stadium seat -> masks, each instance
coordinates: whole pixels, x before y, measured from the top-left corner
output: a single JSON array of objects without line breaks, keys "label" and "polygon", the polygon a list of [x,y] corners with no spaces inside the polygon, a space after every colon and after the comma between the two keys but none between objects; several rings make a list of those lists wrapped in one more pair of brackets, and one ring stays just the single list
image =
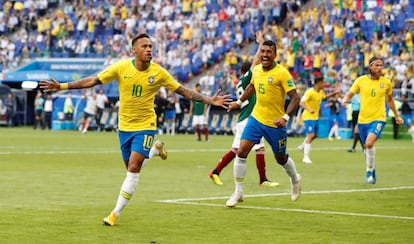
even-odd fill
[{"label": "stadium seat", "polygon": [[183,72],[189,74],[192,72],[191,69],[191,65],[185,65],[187,66],[183,66],[182,69]]},{"label": "stadium seat", "polygon": [[198,75],[200,73],[203,66],[203,63],[201,59],[199,58],[197,58],[191,65],[191,73],[195,75]]}]

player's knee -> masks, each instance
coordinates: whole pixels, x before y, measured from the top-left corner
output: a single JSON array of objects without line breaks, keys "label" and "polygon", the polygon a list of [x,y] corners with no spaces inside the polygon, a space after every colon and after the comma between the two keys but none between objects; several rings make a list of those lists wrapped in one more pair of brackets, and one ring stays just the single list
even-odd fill
[{"label": "player's knee", "polygon": [[374,147],[374,142],[369,142],[367,141],[365,145],[366,150],[367,149],[370,149]]},{"label": "player's knee", "polygon": [[278,164],[283,165],[287,162],[288,158],[286,154],[284,155],[275,155],[276,160]]},{"label": "player's knee", "polygon": [[247,158],[249,152],[247,150],[243,150],[239,149],[237,155],[239,158]]}]

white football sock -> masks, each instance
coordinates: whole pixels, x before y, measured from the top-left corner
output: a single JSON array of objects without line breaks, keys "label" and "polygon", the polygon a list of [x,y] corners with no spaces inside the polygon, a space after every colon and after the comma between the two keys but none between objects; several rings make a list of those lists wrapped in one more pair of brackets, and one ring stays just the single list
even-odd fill
[{"label": "white football sock", "polygon": [[172,127],[171,131],[171,135],[175,135],[176,126],[175,122],[172,122],[171,129]]},{"label": "white football sock", "polygon": [[306,136],[304,140],[299,146],[299,147],[304,148],[307,138]]},{"label": "white football sock", "polygon": [[411,135],[414,140],[414,126],[413,126],[409,128],[408,131]]},{"label": "white football sock", "polygon": [[304,146],[304,157],[310,158],[309,157],[309,156],[311,148],[311,144],[309,143],[305,143]]},{"label": "white football sock", "polygon": [[246,158],[239,158],[237,155],[234,162],[233,170],[234,172],[235,190],[237,192],[243,192],[243,186],[244,180],[246,173],[247,169]]},{"label": "white football sock", "polygon": [[329,137],[337,137],[338,135],[338,125],[336,124],[334,124],[330,130],[329,135]]},{"label": "white football sock", "polygon": [[170,123],[168,123],[170,122],[166,123],[165,128],[166,126],[166,134],[168,135],[170,132],[171,127],[170,129]]},{"label": "white football sock", "polygon": [[159,155],[159,151],[154,147],[153,146],[150,150],[149,154],[149,158],[144,159],[144,160],[142,164],[141,169],[145,167],[143,166],[146,166],[149,161],[153,156],[157,156]]},{"label": "white football sock", "polygon": [[288,159],[286,163],[282,166],[285,170],[288,175],[289,175],[292,180],[292,182],[296,182],[297,180],[296,175],[297,173],[295,163],[289,156]]},{"label": "white football sock", "polygon": [[113,211],[119,218],[121,211],[125,208],[135,191],[137,187],[139,179],[139,173],[135,173],[127,172],[127,175],[121,187],[121,188],[116,205]]},{"label": "white football sock", "polygon": [[375,169],[375,156],[376,152],[374,147],[370,149],[366,149],[365,151],[366,155],[366,165],[367,169],[371,170],[374,169]]}]

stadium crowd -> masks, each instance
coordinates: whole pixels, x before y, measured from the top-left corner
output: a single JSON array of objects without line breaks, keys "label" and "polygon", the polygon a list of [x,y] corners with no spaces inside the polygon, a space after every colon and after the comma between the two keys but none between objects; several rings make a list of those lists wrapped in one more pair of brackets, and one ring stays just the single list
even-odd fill
[{"label": "stadium crowd", "polygon": [[[276,40],[278,46],[278,54],[277,61],[288,68],[294,77],[300,96],[312,83],[312,79],[315,75],[324,77],[326,89],[340,87],[343,92],[347,91],[354,80],[363,73],[369,59],[376,54],[386,60],[385,75],[393,82],[397,97],[404,93],[412,100],[414,92],[414,69],[413,40],[412,36],[414,29],[414,0],[386,0],[382,1],[370,0],[342,0],[330,1],[324,0],[304,1],[281,0],[249,1],[221,0],[176,0],[164,1],[100,0],[58,1],[31,0],[27,1],[2,1],[0,13],[0,71],[10,71],[39,57],[79,58],[111,58],[118,59],[130,56],[130,39],[139,32],[148,32],[156,44],[153,59],[175,75],[178,81],[185,83],[192,77],[202,73],[211,75],[210,82],[205,82],[204,74],[200,79],[204,89],[213,91],[219,88],[226,92],[233,94],[239,75],[239,67],[242,62],[252,58],[253,53],[242,54],[254,41],[254,33],[261,28],[266,39]],[[219,65],[224,59],[224,66]]]}]

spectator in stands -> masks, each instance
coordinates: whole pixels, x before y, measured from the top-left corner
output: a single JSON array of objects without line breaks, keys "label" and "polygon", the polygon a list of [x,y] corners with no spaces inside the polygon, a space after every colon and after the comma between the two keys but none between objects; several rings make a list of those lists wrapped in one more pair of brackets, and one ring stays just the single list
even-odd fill
[{"label": "spectator in stands", "polygon": [[44,102],[43,119],[43,129],[46,129],[46,127],[49,131],[52,127],[52,122],[53,104],[52,95],[49,93],[48,93]]},{"label": "spectator in stands", "polygon": [[189,23],[185,23],[183,29],[182,28],[181,40],[185,42],[183,43],[190,43],[193,37],[193,33],[194,31],[190,24]]},{"label": "spectator in stands", "polygon": [[219,82],[218,89],[220,89],[223,95],[224,94],[230,94],[230,85],[229,85],[231,82],[229,75],[229,73],[225,72],[224,71],[223,76]]},{"label": "spectator in stands", "polygon": [[35,117],[34,125],[34,129],[41,128],[43,128],[43,115],[44,103],[44,99],[42,93],[39,91],[38,91],[34,101]]},{"label": "spectator in stands", "polygon": [[74,35],[69,35],[64,41],[64,48],[65,52],[67,52],[69,57],[75,57],[76,41],[73,36]]},{"label": "spectator in stands", "polygon": [[224,42],[224,44],[225,44],[233,40],[234,39],[233,37],[233,33],[230,28],[229,26],[225,26],[225,27],[222,33],[220,33],[220,35],[222,38]]},{"label": "spectator in stands", "polygon": [[207,85],[212,91],[214,88],[214,86],[215,82],[214,77],[209,69],[205,72],[205,76],[202,76],[199,80],[199,82],[203,90]]},{"label": "spectator in stands", "polygon": [[232,47],[228,53],[226,55],[226,59],[225,61],[226,65],[230,66],[231,69],[235,70],[239,70],[239,62],[240,58],[234,47]]},{"label": "spectator in stands", "polygon": [[192,13],[192,0],[183,0],[182,3],[182,14],[185,16],[190,16]]},{"label": "spectator in stands", "polygon": [[204,95],[209,96],[210,96],[214,93],[211,91],[209,86],[204,86],[202,89],[201,93]]},{"label": "spectator in stands", "polygon": [[401,88],[401,84],[407,79],[406,74],[408,68],[406,64],[403,62],[402,58],[400,58],[394,63],[394,67],[396,72],[396,77],[395,82],[396,80],[395,87],[396,88]]},{"label": "spectator in stands", "polygon": [[345,30],[343,26],[339,21],[335,21],[334,24],[334,28],[333,26],[334,32],[334,44],[338,49],[342,47],[343,45],[344,38],[345,34]]},{"label": "spectator in stands", "polygon": [[100,131],[104,129],[105,125],[105,123],[102,123],[102,117],[106,104],[108,104],[108,98],[105,93],[103,88],[100,88],[96,97],[96,113],[95,118],[97,130]]},{"label": "spectator in stands", "polygon": [[228,20],[229,19],[229,15],[227,13],[224,5],[222,4],[221,3],[220,8],[217,14],[217,15],[219,22],[224,22]]},{"label": "spectator in stands", "polygon": [[77,22],[76,29],[77,35],[82,36],[86,33],[88,20],[88,16],[87,13],[83,13],[80,17]]}]

